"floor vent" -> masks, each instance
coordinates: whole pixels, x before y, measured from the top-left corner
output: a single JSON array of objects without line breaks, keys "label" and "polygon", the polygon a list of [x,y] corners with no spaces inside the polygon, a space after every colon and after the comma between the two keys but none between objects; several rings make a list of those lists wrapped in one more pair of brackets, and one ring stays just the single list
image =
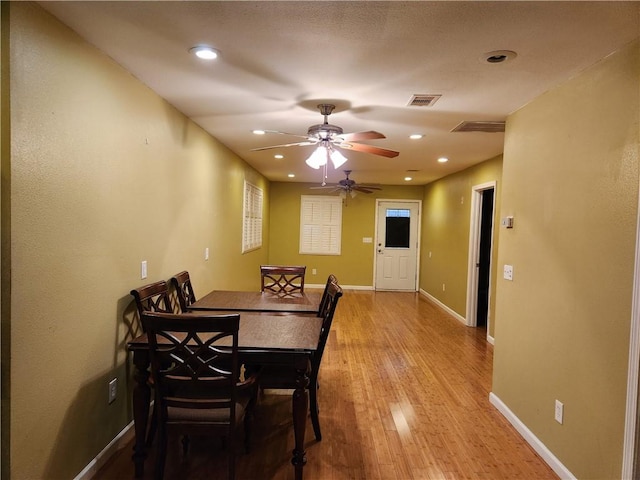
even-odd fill
[{"label": "floor vent", "polygon": [[436,102],[442,95],[436,94],[414,94],[409,101],[408,106],[412,106],[427,107],[433,106]]},{"label": "floor vent", "polygon": [[463,121],[452,130],[452,132],[477,132],[496,133],[500,133],[505,131],[505,121]]}]

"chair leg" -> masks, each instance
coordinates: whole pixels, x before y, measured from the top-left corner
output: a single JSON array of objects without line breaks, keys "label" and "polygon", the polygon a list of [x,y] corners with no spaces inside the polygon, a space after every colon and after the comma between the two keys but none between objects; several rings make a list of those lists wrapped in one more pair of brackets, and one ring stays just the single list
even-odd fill
[{"label": "chair leg", "polygon": [[183,452],[183,456],[187,457],[186,456],[188,453],[190,443],[190,439],[188,435],[184,435],[182,439]]},{"label": "chair leg", "polygon": [[162,480],[164,475],[164,471],[167,452],[167,433],[166,428],[160,426],[158,434],[158,444],[156,456],[155,474],[154,476],[155,480]]},{"label": "chair leg", "polygon": [[233,430],[229,434],[228,440],[229,444],[227,449],[228,461],[228,472],[229,480],[235,480],[235,440]]},{"label": "chair leg", "polygon": [[322,438],[319,420],[319,410],[317,398],[317,393],[318,383],[316,378],[312,378],[310,382],[309,390],[310,408],[310,414],[313,428],[315,436],[317,441],[320,441]]},{"label": "chair leg", "polygon": [[151,447],[153,443],[157,428],[157,417],[156,402],[154,402],[153,407],[151,419],[147,434],[146,443],[146,447]]}]

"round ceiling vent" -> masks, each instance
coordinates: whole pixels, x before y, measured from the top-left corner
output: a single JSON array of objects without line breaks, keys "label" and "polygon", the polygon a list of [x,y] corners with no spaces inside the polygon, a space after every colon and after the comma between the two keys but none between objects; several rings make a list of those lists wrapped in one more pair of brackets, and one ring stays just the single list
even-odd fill
[{"label": "round ceiling vent", "polygon": [[508,50],[498,50],[485,53],[481,56],[481,61],[492,64],[504,63],[514,59],[517,55],[516,52]]}]

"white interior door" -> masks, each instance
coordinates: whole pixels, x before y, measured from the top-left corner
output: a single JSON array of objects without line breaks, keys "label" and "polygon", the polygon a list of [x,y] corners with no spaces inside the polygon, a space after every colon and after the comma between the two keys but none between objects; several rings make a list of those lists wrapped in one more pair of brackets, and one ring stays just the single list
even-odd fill
[{"label": "white interior door", "polygon": [[377,200],[376,235],[375,290],[417,291],[417,263],[419,248],[419,239],[418,232],[420,209],[420,201],[399,200],[395,201],[387,200]]}]

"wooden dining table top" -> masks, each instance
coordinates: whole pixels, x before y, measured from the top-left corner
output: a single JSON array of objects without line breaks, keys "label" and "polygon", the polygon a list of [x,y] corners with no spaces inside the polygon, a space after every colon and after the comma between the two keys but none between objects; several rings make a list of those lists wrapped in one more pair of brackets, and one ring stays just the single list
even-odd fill
[{"label": "wooden dining table top", "polygon": [[318,313],[322,293],[316,292],[311,292],[283,294],[277,294],[269,292],[249,291],[232,291],[214,290],[189,306],[189,310],[214,310],[237,311],[312,313]]},{"label": "wooden dining table top", "polygon": [[[322,325],[322,318],[310,315],[270,315],[266,314],[235,312],[240,314],[240,320],[238,338],[238,345],[241,353],[248,353],[261,351],[268,352],[303,352],[307,353],[316,351]],[[147,334],[143,334],[128,342],[128,348],[132,351],[143,349],[148,349],[148,339]]]}]

